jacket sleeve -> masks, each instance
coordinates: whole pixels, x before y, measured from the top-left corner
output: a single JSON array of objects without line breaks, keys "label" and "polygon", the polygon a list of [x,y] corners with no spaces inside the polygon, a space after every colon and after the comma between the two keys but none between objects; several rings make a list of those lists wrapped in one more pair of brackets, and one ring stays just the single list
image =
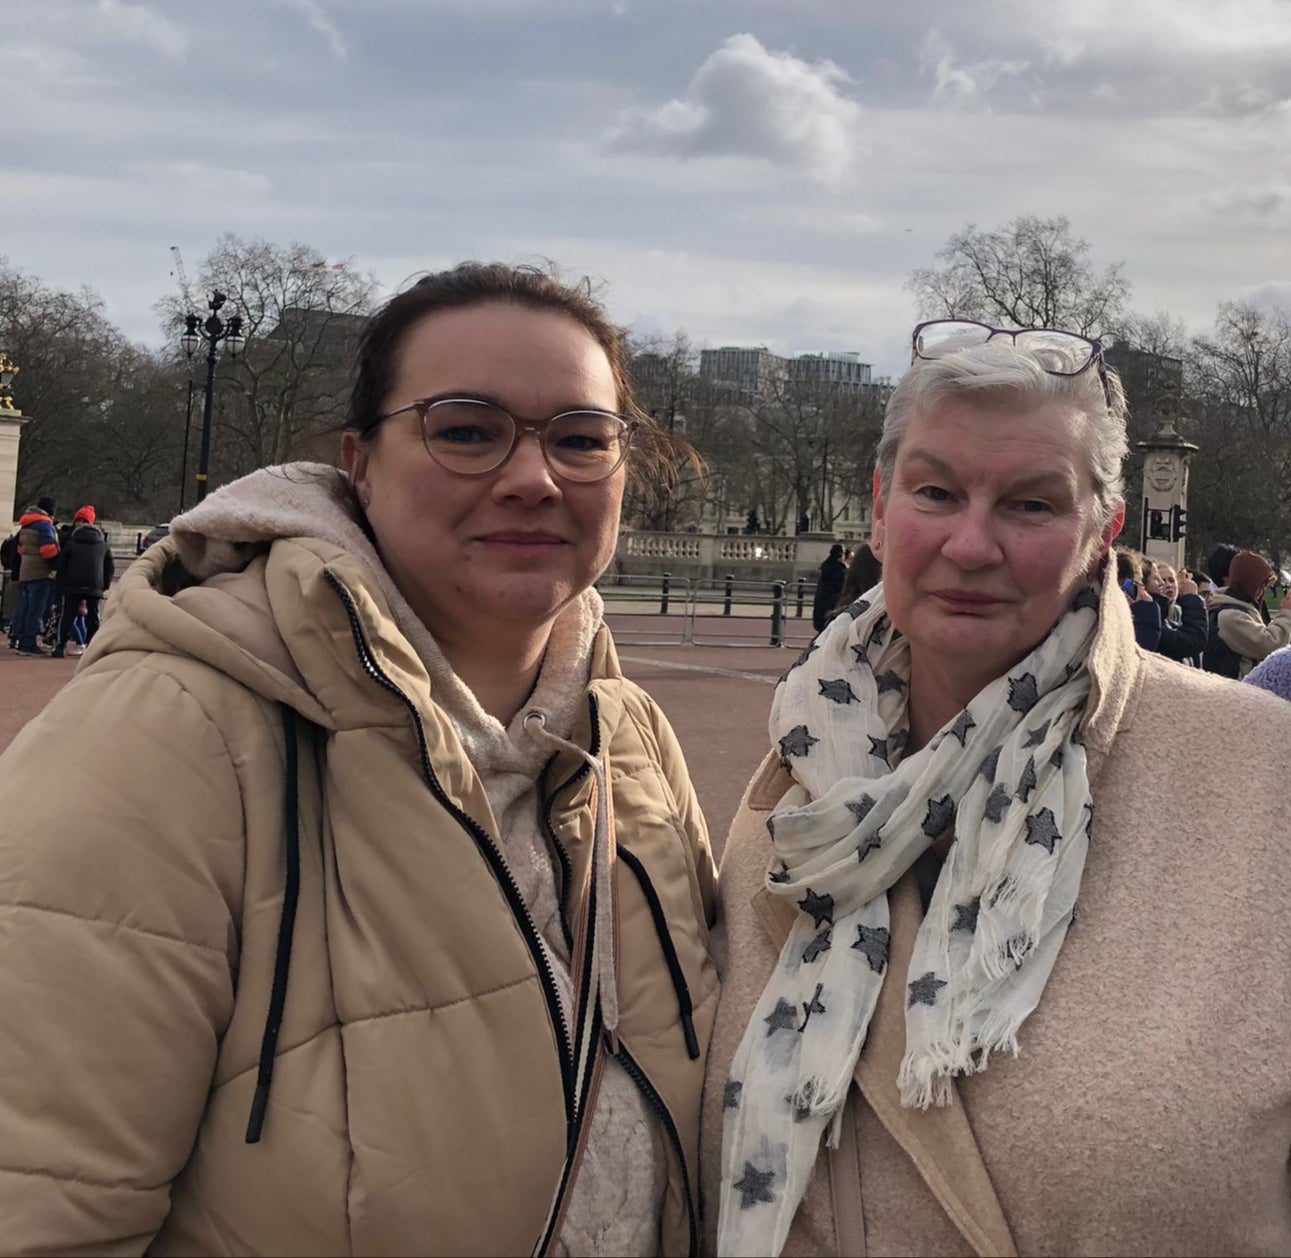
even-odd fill
[{"label": "jacket sleeve", "polygon": [[1238,608],[1224,608],[1217,617],[1217,631],[1220,638],[1234,651],[1248,659],[1260,661],[1274,650],[1291,642],[1291,605],[1284,605],[1275,614],[1268,625],[1264,625],[1253,607],[1250,616]]},{"label": "jacket sleeve", "polygon": [[42,520],[37,522],[35,527],[37,532],[39,554],[48,561],[54,560],[60,550],[57,532],[53,524],[47,521]]},{"label": "jacket sleeve", "polygon": [[1179,599],[1182,621],[1178,628],[1163,624],[1159,648],[1160,653],[1174,660],[1182,660],[1198,655],[1205,649],[1208,633],[1207,614],[1203,600],[1198,595],[1184,594]]},{"label": "jacket sleeve", "polygon": [[663,712],[653,700],[648,700],[653,729],[660,751],[660,768],[671,790],[691,852],[707,924],[712,927],[716,911],[716,868],[712,855],[706,821],[690,776],[682,749],[674,731]]},{"label": "jacket sleeve", "polygon": [[143,1254],[169,1210],[170,1186],[190,1156],[210,1088],[219,1041],[232,1013],[234,960],[245,851],[240,784],[221,732],[176,678],[140,664],[120,671],[82,674],[28,725],[0,759],[0,1151],[0,1247],[12,1254]]},{"label": "jacket sleeve", "polygon": [[1129,603],[1133,621],[1136,641],[1145,651],[1156,652],[1161,638],[1162,628],[1162,619],[1160,609],[1154,601],[1139,600]]}]

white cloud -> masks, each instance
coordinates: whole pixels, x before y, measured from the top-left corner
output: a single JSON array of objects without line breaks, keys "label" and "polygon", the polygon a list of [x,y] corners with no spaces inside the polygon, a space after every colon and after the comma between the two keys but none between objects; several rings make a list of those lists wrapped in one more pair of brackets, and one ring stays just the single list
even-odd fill
[{"label": "white cloud", "polygon": [[960,62],[950,41],[937,28],[929,31],[920,50],[920,60],[924,70],[933,78],[933,100],[958,104],[978,104],[984,102],[996,85],[1005,79],[1018,77],[1029,70],[1030,62],[990,59],[967,63]]},{"label": "white cloud", "polygon": [[278,0],[283,4],[304,16],[311,27],[325,38],[337,60],[345,60],[349,53],[338,29],[322,9],[317,0]]},{"label": "white cloud", "polygon": [[183,61],[188,49],[188,40],[181,30],[165,17],[143,5],[126,3],[122,0],[97,0],[93,13],[93,24],[103,36],[146,46],[170,60]]},{"label": "white cloud", "polygon": [[1031,0],[1017,0],[1014,6],[1015,20],[1033,31],[1054,60],[1067,64],[1087,58],[1102,60],[1118,50],[1135,49],[1148,50],[1158,59],[1181,53],[1216,58],[1238,54],[1285,55],[1291,51],[1291,29],[1284,0],[1133,0],[1084,0],[1079,4],[1036,4]]},{"label": "white cloud", "polygon": [[609,137],[612,148],[650,152],[682,158],[711,157],[751,158],[799,170],[825,184],[841,184],[849,178],[858,154],[859,105],[844,93],[851,78],[838,66],[828,59],[813,63],[767,48],[752,34],[736,34],[726,41],[699,66],[683,98],[675,98],[656,108],[625,110]]}]

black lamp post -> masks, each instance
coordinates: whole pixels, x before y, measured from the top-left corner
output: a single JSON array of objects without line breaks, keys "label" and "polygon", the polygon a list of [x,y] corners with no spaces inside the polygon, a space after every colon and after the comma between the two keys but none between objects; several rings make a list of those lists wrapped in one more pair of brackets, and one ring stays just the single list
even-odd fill
[{"label": "black lamp post", "polygon": [[186,402],[186,418],[181,459],[181,470],[179,504],[179,512],[184,513],[186,502],[186,490],[194,388],[194,382],[190,365],[190,373],[187,381]]},{"label": "black lamp post", "polygon": [[[185,317],[186,329],[180,339],[186,355],[191,358],[204,338],[207,346],[207,375],[196,496],[199,504],[207,493],[211,438],[214,383],[219,347],[223,341],[230,357],[235,358],[243,351],[245,340],[241,333],[242,318],[238,315],[231,316],[226,324],[218,315],[227,299],[224,294],[214,291],[208,304],[212,312],[201,326],[202,332],[198,331],[199,317],[191,313]],[[183,496],[181,490],[181,510]]]}]

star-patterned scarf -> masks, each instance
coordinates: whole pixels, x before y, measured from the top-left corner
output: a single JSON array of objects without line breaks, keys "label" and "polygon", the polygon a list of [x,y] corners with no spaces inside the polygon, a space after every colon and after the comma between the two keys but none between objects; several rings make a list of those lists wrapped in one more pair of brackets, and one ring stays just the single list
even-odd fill
[{"label": "star-patterned scarf", "polygon": [[1093,814],[1080,725],[1091,686],[1086,661],[1098,620],[1098,593],[1083,589],[1040,646],[981,692],[917,754],[901,759],[908,736],[909,647],[887,615],[880,585],[831,622],[782,680],[773,703],[770,732],[795,783],[768,821],[775,851],[766,886],[801,910],[734,1058],[726,1088],[718,1253],[779,1255],[827,1128],[836,1145],[846,1093],[886,974],[890,939],[887,891],[947,831],[955,836],[915,944],[906,984],[906,1051],[898,1079],[904,1106],[948,1104],[953,1077],[984,1069],[993,1050],[1017,1052],[1017,1030],[1039,1001],[1073,916]]}]

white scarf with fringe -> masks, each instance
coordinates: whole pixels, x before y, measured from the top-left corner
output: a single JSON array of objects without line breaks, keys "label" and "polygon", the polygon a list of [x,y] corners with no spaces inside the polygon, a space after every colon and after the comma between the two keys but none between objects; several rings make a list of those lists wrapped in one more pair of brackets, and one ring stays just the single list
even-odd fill
[{"label": "white scarf with fringe", "polygon": [[766,885],[800,910],[732,1064],[726,1087],[718,1254],[779,1254],[810,1176],[825,1128],[836,1145],[844,1101],[886,973],[890,938],[887,891],[935,841],[951,831],[955,837],[915,944],[906,984],[906,1050],[898,1080],[904,1106],[948,1104],[953,1077],[984,1069],[993,1050],[1017,1053],[1018,1028],[1038,1003],[1072,920],[1088,845],[1093,810],[1079,726],[1091,687],[1086,658],[1098,623],[1098,592],[1083,589],[1040,646],[981,692],[917,754],[900,758],[908,737],[909,646],[887,617],[881,585],[838,616],[803,654],[777,688],[770,721],[771,736],[795,782],[768,822],[776,855]]}]

